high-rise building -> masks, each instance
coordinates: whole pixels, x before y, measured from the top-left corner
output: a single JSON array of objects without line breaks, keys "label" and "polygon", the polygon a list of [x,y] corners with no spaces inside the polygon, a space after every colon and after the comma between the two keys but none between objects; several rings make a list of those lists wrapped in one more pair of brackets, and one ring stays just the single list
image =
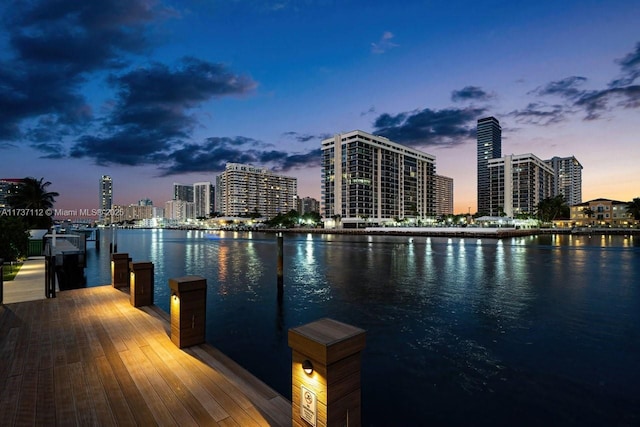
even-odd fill
[{"label": "high-rise building", "polygon": [[213,187],[211,182],[199,182],[193,184],[193,199],[196,218],[209,218],[213,210]]},{"label": "high-rise building", "polygon": [[334,221],[336,227],[356,227],[390,222],[396,219],[414,221],[433,216],[435,212],[435,156],[401,145],[383,137],[356,130],[329,138],[322,141],[321,214],[325,219],[325,226],[329,220]]},{"label": "high-rise building", "polygon": [[501,128],[498,120],[494,117],[481,118],[477,122],[477,212],[483,214],[488,214],[490,209],[490,197],[489,190],[490,186],[488,164],[489,160],[502,157],[501,150]]},{"label": "high-rise building", "polygon": [[216,194],[215,201],[216,211],[225,216],[243,216],[257,214],[263,217],[272,218],[280,214],[284,214],[296,208],[297,188],[297,178],[278,175],[267,169],[243,164],[227,163],[225,171],[216,177],[216,184],[215,188]]},{"label": "high-rise building", "polygon": [[23,181],[22,179],[4,178],[0,180],[0,208],[6,208],[10,207],[7,199],[15,192],[18,186]]},{"label": "high-rise building", "polygon": [[190,202],[194,202],[194,195],[193,193],[194,189],[193,185],[188,185],[173,183],[173,200],[177,200]]},{"label": "high-rise building", "polygon": [[528,153],[520,155],[510,155],[488,161],[489,179],[490,184],[489,193],[489,206],[486,214],[494,216],[505,215],[512,218],[521,214],[530,215],[536,212],[538,204],[543,200],[551,196],[553,189],[553,169],[533,154]]},{"label": "high-rise building", "polygon": [[575,157],[555,157],[545,161],[554,171],[554,177],[553,192],[552,196],[563,195],[568,207],[582,203],[582,171],[583,167]]},{"label": "high-rise building", "polygon": [[112,208],[113,204],[113,188],[112,179],[109,175],[104,175],[100,177],[99,188],[99,221],[104,221],[105,213]]},{"label": "high-rise building", "polygon": [[436,215],[453,215],[453,190],[454,186],[453,182],[453,178],[439,175],[434,175],[435,183],[435,211]]},{"label": "high-rise building", "polygon": [[195,218],[194,209],[194,203],[182,200],[170,200],[165,203],[164,216],[167,220],[174,220],[178,223],[186,222],[187,220]]},{"label": "high-rise building", "polygon": [[297,210],[300,215],[303,215],[309,213],[315,212],[319,212],[320,208],[320,202],[314,198],[308,197],[298,198]]}]

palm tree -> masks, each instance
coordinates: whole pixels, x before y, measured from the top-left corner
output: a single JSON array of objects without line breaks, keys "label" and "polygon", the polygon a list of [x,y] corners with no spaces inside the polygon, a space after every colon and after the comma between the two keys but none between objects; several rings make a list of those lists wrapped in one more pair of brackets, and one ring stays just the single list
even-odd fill
[{"label": "palm tree", "polygon": [[537,207],[537,217],[543,222],[550,222],[555,219],[567,219],[570,215],[569,208],[566,203],[564,196],[561,194],[554,197],[546,198],[539,203]]},{"label": "palm tree", "polygon": [[592,217],[595,213],[596,212],[589,207],[586,207],[582,209],[582,211],[583,215],[588,217],[590,220]]},{"label": "palm tree", "polygon": [[635,220],[640,220],[640,197],[636,197],[632,201],[628,203],[627,209],[627,213],[631,215],[632,215]]},{"label": "palm tree", "polygon": [[24,218],[28,227],[35,228],[49,228],[52,224],[52,214],[47,211],[53,208],[55,201],[55,197],[59,197],[59,193],[47,191],[47,187],[52,183],[48,181],[44,182],[44,178],[37,179],[32,177],[28,177],[23,179],[16,189],[15,193],[8,197],[8,203],[14,209],[24,210]]}]

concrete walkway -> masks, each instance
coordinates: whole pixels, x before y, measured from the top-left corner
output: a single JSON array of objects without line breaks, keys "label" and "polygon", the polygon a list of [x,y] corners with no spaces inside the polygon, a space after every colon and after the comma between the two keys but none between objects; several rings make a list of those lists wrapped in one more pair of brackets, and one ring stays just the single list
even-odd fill
[{"label": "concrete walkway", "polygon": [[[4,286],[3,303],[6,304],[38,300],[46,298],[45,293],[45,261],[44,257],[32,257],[27,260],[25,260],[20,270],[13,281],[5,281]],[[9,268],[5,264],[4,269]]]}]

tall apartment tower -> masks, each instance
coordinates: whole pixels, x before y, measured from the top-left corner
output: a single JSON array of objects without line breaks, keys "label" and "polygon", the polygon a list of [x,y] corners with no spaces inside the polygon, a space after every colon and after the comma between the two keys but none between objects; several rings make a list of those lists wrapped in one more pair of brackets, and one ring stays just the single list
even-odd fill
[{"label": "tall apartment tower", "polygon": [[275,174],[268,169],[245,164],[227,163],[224,171],[216,179],[215,210],[225,216],[243,216],[257,213],[262,217],[272,218],[280,214],[285,214],[297,208],[297,178]]},{"label": "tall apartment tower", "polygon": [[434,175],[435,181],[435,196],[436,194],[435,211],[436,215],[453,215],[453,206],[454,202],[453,199],[454,187],[453,178],[439,175]]},{"label": "tall apartment tower", "polygon": [[112,208],[113,204],[113,188],[112,179],[109,175],[104,175],[100,177],[99,188],[99,207],[100,211],[99,216],[99,220],[103,221],[105,214],[105,212]]},{"label": "tall apartment tower", "polygon": [[582,203],[582,171],[583,167],[575,157],[555,157],[545,161],[554,171],[553,196],[563,195],[568,206],[573,206]]},{"label": "tall apartment tower", "polygon": [[489,160],[488,164],[490,188],[490,198],[489,209],[485,212],[489,215],[496,216],[504,214],[509,217],[515,217],[521,214],[529,215],[534,214],[539,203],[552,195],[554,174],[553,170],[547,163],[530,153],[518,155],[509,155],[499,158]]},{"label": "tall apartment tower", "polygon": [[477,213],[490,214],[490,182],[488,164],[488,160],[502,157],[501,150],[501,128],[498,120],[494,117],[481,118],[477,122]]},{"label": "tall apartment tower", "polygon": [[177,183],[173,183],[173,199],[171,200],[176,200],[190,202],[194,202],[194,195],[193,193],[194,189],[193,185],[186,185]]},{"label": "tall apartment tower", "polygon": [[213,211],[213,187],[211,182],[199,182],[193,184],[193,199],[196,218],[208,218]]},{"label": "tall apartment tower", "polygon": [[325,219],[325,223],[335,220],[335,227],[352,228],[376,224],[380,225],[398,219],[410,221],[417,221],[435,215],[435,156],[395,143],[384,137],[369,134],[362,131],[356,130],[347,133],[339,134],[322,141],[321,214]]}]

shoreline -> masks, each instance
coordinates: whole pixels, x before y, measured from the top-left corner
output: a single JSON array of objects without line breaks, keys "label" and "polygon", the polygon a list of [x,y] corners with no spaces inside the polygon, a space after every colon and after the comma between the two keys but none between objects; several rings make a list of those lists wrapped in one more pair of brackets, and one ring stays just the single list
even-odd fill
[{"label": "shoreline", "polygon": [[533,236],[541,234],[600,235],[640,235],[640,229],[621,229],[599,228],[573,229],[525,229],[503,228],[443,227],[378,227],[363,229],[324,229],[318,228],[264,229],[258,231],[270,233],[300,233],[323,234],[364,235],[397,236],[418,236],[441,237],[467,237],[504,238],[527,236]]},{"label": "shoreline", "polygon": [[309,233],[314,234],[357,235],[400,236],[458,237],[471,237],[502,238],[555,234],[572,235],[640,235],[640,228],[536,228],[528,229],[502,228],[476,227],[374,227],[355,229],[294,228],[266,228],[212,229],[197,227],[158,228],[146,227],[118,227],[118,229],[177,230],[197,230],[207,232],[229,231],[238,232],[248,232],[252,231],[277,234],[278,233]]}]

